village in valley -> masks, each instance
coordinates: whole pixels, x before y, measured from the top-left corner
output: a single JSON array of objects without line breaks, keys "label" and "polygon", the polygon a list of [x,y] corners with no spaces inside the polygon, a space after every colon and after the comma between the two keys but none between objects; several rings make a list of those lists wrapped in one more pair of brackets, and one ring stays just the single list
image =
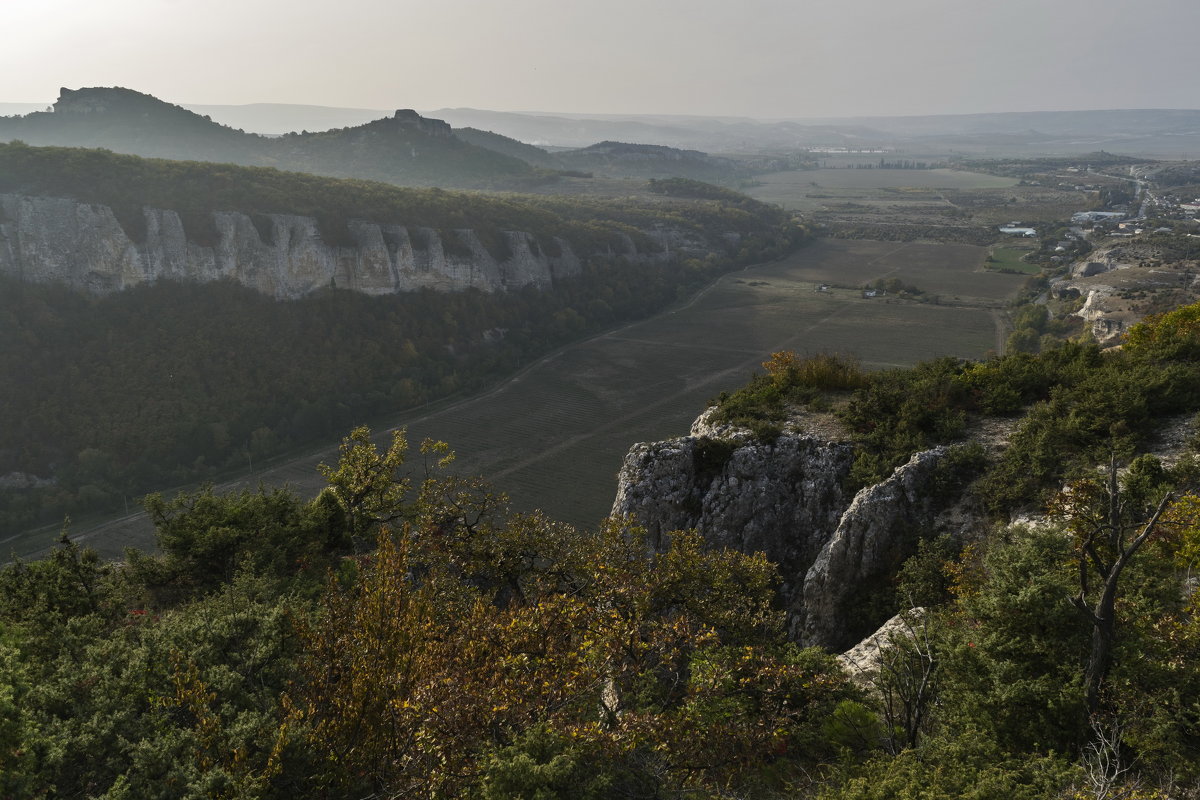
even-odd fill
[{"label": "village in valley", "polygon": [[1071,190],[1093,193],[1094,207],[1072,213],[1068,225],[1059,225],[1042,237],[1006,226],[998,228],[1005,236],[1038,239],[1041,245],[1023,258],[1042,267],[1047,289],[1034,302],[1059,301],[1060,311],[1077,305],[1071,313],[1081,319],[1097,342],[1115,344],[1132,325],[1148,316],[1200,300],[1200,168],[1190,161],[1098,167],[1083,164],[1069,168],[1058,176],[1087,181],[1082,184],[1067,184]]},{"label": "village in valley", "polygon": [[[867,189],[862,169],[818,169],[796,208],[833,238],[968,243],[987,249],[981,271],[1025,276],[1025,284],[1008,309],[1008,333],[996,352],[1019,350],[1030,352],[1085,332],[1103,345],[1115,345],[1132,325],[1147,317],[1200,299],[1200,163],[1189,161],[1149,161],[1100,152],[1075,157],[959,160],[946,168],[904,171],[898,185],[885,185],[880,170],[872,169],[878,185]],[[855,289],[864,300],[892,302],[962,302],[962,298],[948,297],[936,286],[900,285],[894,280],[866,282]],[[818,292],[830,293],[837,287],[823,282],[815,287]],[[986,183],[988,179],[1009,179],[1009,184]],[[840,172],[853,178],[835,184]]]}]

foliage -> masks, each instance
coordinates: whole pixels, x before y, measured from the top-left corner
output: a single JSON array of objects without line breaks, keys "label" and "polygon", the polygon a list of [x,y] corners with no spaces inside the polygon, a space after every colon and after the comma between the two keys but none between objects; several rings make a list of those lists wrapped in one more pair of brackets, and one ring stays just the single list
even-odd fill
[{"label": "foliage", "polygon": [[360,425],[341,443],[339,460],[335,468],[321,463],[319,470],[329,484],[329,491],[345,514],[350,535],[357,543],[373,534],[379,525],[390,524],[402,518],[404,513],[404,501],[410,489],[410,480],[400,472],[407,454],[408,446],[404,429],[392,430],[391,442],[386,452],[380,453],[371,440],[369,428]]},{"label": "foliage", "polygon": [[[651,551],[646,532],[612,522],[590,537],[535,517],[459,514],[453,521],[421,501],[399,532],[381,527],[377,549],[349,585],[335,579],[327,591],[320,621],[303,635],[311,654],[294,715],[310,746],[326,754],[329,792],[374,791],[406,796],[458,796],[477,780],[476,761],[487,763],[479,790],[486,795],[516,781],[560,792],[566,775],[584,775],[598,787],[624,786],[636,796],[656,796],[663,789],[743,780],[762,753],[795,750],[799,759],[820,753],[818,710],[851,692],[828,659],[779,645],[780,616],[770,609],[771,569],[762,558],[704,550],[696,534],[673,534]],[[425,496],[448,494],[440,484]],[[588,768],[577,761],[587,752]]]},{"label": "foliage", "polygon": [[1151,316],[1131,328],[1127,336],[1125,348],[1146,358],[1162,361],[1184,360],[1192,361],[1200,357],[1200,303],[1181,307],[1165,313]]},{"label": "foliage", "polygon": [[1001,797],[1016,800],[1047,800],[1058,797],[1070,785],[1076,774],[1067,760],[1052,754],[1018,755],[1005,751],[980,732],[971,731],[957,737],[938,740],[919,750],[906,750],[896,757],[879,756],[856,768],[819,796],[823,800],[990,800]]},{"label": "foliage", "polygon": [[766,431],[782,422],[789,408],[806,405],[823,405],[830,395],[859,388],[867,384],[868,380],[857,361],[850,356],[822,353],[803,357],[791,351],[781,351],[772,354],[769,360],[762,364],[766,374],[755,374],[746,386],[732,393],[723,393],[717,400],[718,409],[714,420],[749,427],[763,438],[770,438]]},{"label": "foliage", "polygon": [[[5,790],[20,796],[185,797],[635,797],[727,796],[892,797],[1059,797],[1112,773],[1125,785],[1178,797],[1200,774],[1200,634],[1194,596],[1180,599],[1177,582],[1191,564],[1197,501],[1188,494],[1162,513],[1162,529],[1127,563],[1120,583],[1121,630],[1104,694],[1113,724],[1088,720],[1085,677],[1090,626],[1070,599],[1080,591],[1075,522],[1106,507],[1097,493],[1073,493],[1064,527],[1008,528],[964,549],[947,538],[924,541],[902,571],[896,591],[928,609],[883,650],[871,690],[856,689],[831,656],[787,642],[774,601],[775,570],[763,557],[710,549],[691,531],[653,536],[621,519],[588,533],[533,515],[517,515],[479,481],[450,474],[452,453],[431,441],[412,459],[402,432],[392,432],[381,449],[365,428],[346,437],[338,464],[324,468],[331,487],[310,503],[280,490],[151,499],[163,552],[108,566],[66,539],[49,559],[0,569],[0,710],[0,760]],[[1121,488],[1132,519],[1195,472],[1144,458],[1133,463]],[[946,492],[968,480],[979,450],[965,447],[947,454]],[[1011,370],[988,364],[1019,386],[1035,386],[1027,355]],[[922,375],[931,382],[962,379],[964,367],[950,361]],[[375,537],[375,550],[350,556],[352,538]],[[1120,730],[1120,746],[1106,749],[1096,731]],[[780,375],[797,364],[781,355],[769,372]]]},{"label": "foliage", "polygon": [[129,572],[148,591],[148,598],[157,606],[177,605],[181,599],[201,596],[230,582],[242,570],[284,583],[299,572],[317,576],[329,566],[331,558],[349,548],[348,524],[343,510],[329,503],[325,495],[308,504],[283,488],[216,495],[211,486],[194,493],[181,493],[169,501],[156,493],[145,498],[145,505],[156,530],[156,540],[162,558],[148,558],[135,551],[128,554]]},{"label": "foliage", "polygon": [[[1101,481],[1093,468],[1097,451],[1117,458],[1167,410],[1191,408],[1191,368],[1168,335],[1111,354],[1080,344],[970,364],[946,358],[919,368],[866,375],[842,410],[868,448],[899,457],[902,441],[926,443],[953,435],[970,420],[1031,410],[996,469],[1039,463],[1044,486],[1062,480],[1074,458],[1087,465],[1056,498],[1048,524],[967,531],[969,541],[927,537],[897,577],[896,594],[927,609],[884,647],[867,690],[855,688],[830,655],[788,643],[774,599],[775,569],[761,556],[712,549],[694,532],[649,533],[621,519],[586,532],[534,515],[513,514],[481,481],[453,475],[446,445],[429,442],[411,459],[402,431],[378,445],[365,428],[351,431],[337,464],[325,468],[331,487],[311,502],[274,490],[151,499],[163,553],[107,565],[65,537],[48,559],[0,568],[0,790],[16,796],[175,797],[595,797],[1050,798],[1097,796],[1195,797],[1200,783],[1200,597],[1189,578],[1195,566],[1200,513],[1195,462],[1167,465],[1143,455]],[[1092,704],[1088,686],[1102,583],[1113,585],[1111,658]],[[962,446],[946,454],[933,491],[957,494],[982,466],[980,447]],[[778,353],[761,382],[779,381],[781,392],[841,373]],[[369,537],[377,548],[351,555],[353,544]],[[1090,421],[1069,404],[1094,402]]]},{"label": "foliage", "polygon": [[940,702],[946,707],[941,722],[953,731],[969,725],[983,731],[1005,750],[1070,752],[1079,743],[1086,725],[1082,664],[1087,645],[1087,629],[1070,599],[1074,590],[1071,543],[1056,530],[1013,528],[993,540],[982,552],[972,551],[967,557],[979,559],[976,582],[959,587],[960,597],[943,627],[940,645]]},{"label": "foliage", "polygon": [[[934,359],[909,368],[863,373],[851,361],[830,355],[802,358],[790,353],[775,354],[766,374],[754,376],[744,388],[719,397],[717,418],[763,431],[779,430],[792,407],[832,407],[859,445],[848,488],[852,490],[884,479],[916,452],[962,439],[974,421],[1025,413],[1002,456],[985,469],[978,488],[991,510],[998,514],[1042,499],[1048,488],[1101,459],[1114,446],[1123,451],[1146,438],[1164,417],[1200,409],[1200,366],[1188,359],[1189,320],[1195,309],[1187,306],[1166,319],[1135,328],[1124,350],[1103,352],[1091,343],[1066,342],[1038,354],[1019,352],[977,363],[950,358]],[[1018,313],[1034,333],[1045,311],[1030,305]],[[983,463],[978,450],[969,460],[977,470]],[[838,397],[835,392],[853,390],[848,397]]]}]

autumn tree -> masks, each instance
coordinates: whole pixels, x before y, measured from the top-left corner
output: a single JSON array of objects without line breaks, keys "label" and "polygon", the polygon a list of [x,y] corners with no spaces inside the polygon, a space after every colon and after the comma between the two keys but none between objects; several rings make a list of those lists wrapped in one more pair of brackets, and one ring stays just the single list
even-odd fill
[{"label": "autumn tree", "polygon": [[1119,476],[1116,459],[1114,455],[1110,460],[1106,480],[1086,479],[1074,482],[1056,497],[1051,508],[1052,516],[1063,522],[1075,539],[1078,582],[1078,594],[1072,599],[1091,627],[1091,645],[1085,676],[1086,701],[1089,712],[1095,715],[1101,708],[1101,690],[1112,664],[1117,634],[1117,604],[1122,576],[1132,559],[1149,539],[1161,531],[1161,518],[1173,496],[1173,492],[1165,491],[1149,513],[1144,503],[1123,490]]},{"label": "autumn tree", "polygon": [[[319,620],[304,631],[308,665],[293,702],[295,729],[308,731],[310,745],[326,754],[328,792],[373,791],[397,797],[459,797],[477,780],[479,763],[495,763],[511,781],[515,748],[528,748],[527,758],[551,758],[568,750],[604,767],[633,796],[655,796],[661,790],[736,781],[764,757],[815,757],[822,717],[852,691],[832,659],[782,643],[782,617],[771,607],[773,567],[761,557],[707,549],[696,533],[674,533],[661,553],[651,550],[645,531],[614,520],[590,535],[536,516],[481,513],[452,491],[455,502],[414,509],[415,521],[394,530],[381,527],[374,554],[357,558],[355,569],[330,583]],[[444,498],[447,494],[428,484],[423,495]],[[556,771],[539,773],[553,784]]]},{"label": "autumn tree", "polygon": [[346,514],[350,533],[357,548],[370,541],[377,526],[394,522],[402,518],[406,512],[404,502],[411,486],[411,479],[400,472],[409,450],[404,428],[391,431],[391,441],[387,450],[381,453],[371,438],[370,430],[364,426],[356,427],[341,443],[339,460],[335,466],[320,465],[319,470],[329,483],[328,490],[336,499]]}]

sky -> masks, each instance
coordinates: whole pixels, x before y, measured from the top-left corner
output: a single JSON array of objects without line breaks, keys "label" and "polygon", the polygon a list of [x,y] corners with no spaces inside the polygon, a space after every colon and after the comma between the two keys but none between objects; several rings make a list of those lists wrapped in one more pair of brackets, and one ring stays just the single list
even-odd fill
[{"label": "sky", "polygon": [[60,87],[124,86],[179,104],[292,103],[375,109],[469,107],[505,111],[742,116],[764,119],[1124,108],[1200,108],[1195,41],[1200,27],[1200,0],[1003,0],[503,0],[3,0],[0,36],[0,102],[53,102]]}]

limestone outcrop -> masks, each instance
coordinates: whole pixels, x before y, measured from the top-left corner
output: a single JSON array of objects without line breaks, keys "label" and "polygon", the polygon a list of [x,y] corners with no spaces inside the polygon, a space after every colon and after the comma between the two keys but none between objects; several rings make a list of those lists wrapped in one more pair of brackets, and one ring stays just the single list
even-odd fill
[{"label": "limestone outcrop", "polygon": [[883,662],[882,656],[886,650],[914,640],[925,625],[926,610],[922,607],[916,607],[897,614],[882,625],[879,629],[845,652],[837,656],[839,662],[854,683],[865,689],[871,689]]},{"label": "limestone outcrop", "polygon": [[842,650],[877,621],[850,618],[853,609],[866,593],[892,577],[906,558],[912,554],[924,528],[932,524],[934,509],[926,488],[947,448],[940,447],[915,454],[883,482],[861,489],[841,516],[837,527],[805,574],[801,604],[804,615],[800,640]]},{"label": "limestone outcrop", "polygon": [[529,232],[506,231],[508,257],[500,261],[491,255],[472,230],[456,230],[457,247],[450,254],[438,230],[353,221],[347,225],[353,244],[337,245],[324,242],[314,218],[271,213],[254,220],[238,211],[213,213],[214,241],[202,243],[189,239],[177,212],[145,207],[143,240],[132,240],[109,207],[63,198],[0,194],[0,272],[31,282],[60,282],[77,289],[103,294],[162,279],[197,281],[233,280],[279,299],[293,299],[330,285],[376,295],[426,288],[447,291],[474,288],[490,292],[533,286],[547,289],[558,279],[578,274],[582,263],[567,241],[556,237],[553,243],[539,243]]},{"label": "limestone outcrop", "polygon": [[790,635],[798,642],[842,651],[879,625],[880,619],[860,618],[856,611],[867,593],[887,586],[901,562],[915,551],[917,540],[931,528],[935,510],[923,491],[946,450],[942,447],[916,454],[886,480],[847,497],[842,488],[854,459],[852,444],[798,432],[786,432],[772,442],[754,440],[747,432],[713,427],[703,416],[688,437],[632,446],[620,470],[613,514],[626,515],[649,530],[653,543],[660,545],[665,532],[695,527],[711,546],[763,553],[780,567],[781,597],[787,611]]}]

